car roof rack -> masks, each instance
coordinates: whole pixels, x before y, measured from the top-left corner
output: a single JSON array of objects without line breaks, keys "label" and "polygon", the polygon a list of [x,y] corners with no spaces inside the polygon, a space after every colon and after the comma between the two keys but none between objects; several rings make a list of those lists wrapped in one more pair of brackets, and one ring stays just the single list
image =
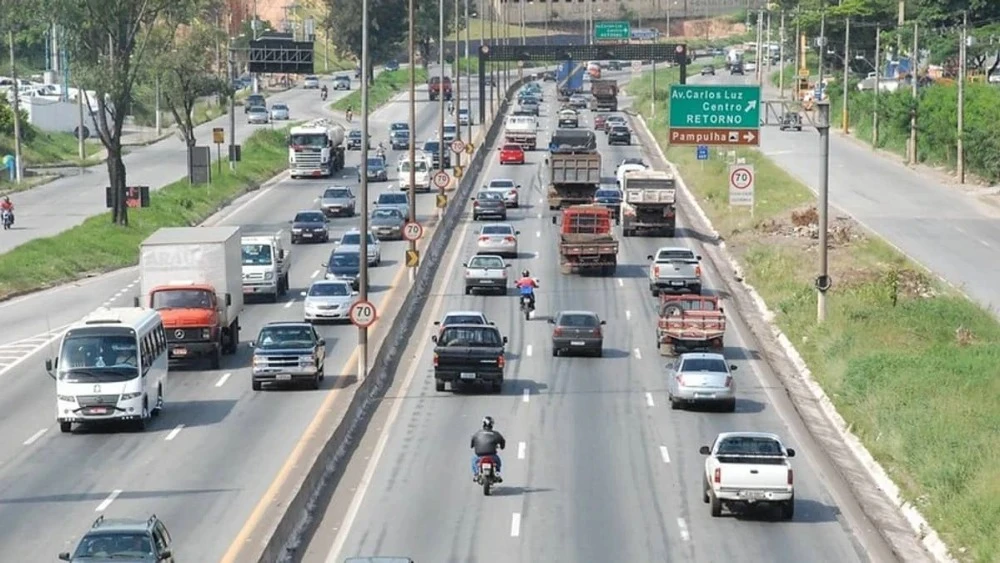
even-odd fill
[{"label": "car roof rack", "polygon": [[105,516],[104,515],[100,515],[92,524],[92,528],[96,528],[102,524],[105,518]]}]

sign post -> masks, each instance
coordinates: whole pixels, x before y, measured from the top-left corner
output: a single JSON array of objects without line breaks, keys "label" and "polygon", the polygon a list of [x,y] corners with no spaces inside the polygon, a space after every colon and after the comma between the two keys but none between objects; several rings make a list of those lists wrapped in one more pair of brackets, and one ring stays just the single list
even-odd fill
[{"label": "sign post", "polygon": [[623,20],[618,21],[600,21],[594,23],[594,39],[597,41],[629,41],[631,38],[631,26],[629,21]]},{"label": "sign post", "polygon": [[671,87],[669,110],[669,143],[675,145],[706,145],[759,146],[761,116],[760,85],[734,85],[716,86],[675,84]]},{"label": "sign post", "polygon": [[217,169],[220,176],[222,171],[221,151],[221,147],[225,140],[225,130],[221,127],[215,127],[213,130],[213,141],[217,147]]},{"label": "sign post", "polygon": [[730,206],[749,206],[751,209],[751,216],[753,216],[755,198],[754,194],[755,184],[755,173],[753,165],[747,164],[736,164],[729,167],[729,202]]}]

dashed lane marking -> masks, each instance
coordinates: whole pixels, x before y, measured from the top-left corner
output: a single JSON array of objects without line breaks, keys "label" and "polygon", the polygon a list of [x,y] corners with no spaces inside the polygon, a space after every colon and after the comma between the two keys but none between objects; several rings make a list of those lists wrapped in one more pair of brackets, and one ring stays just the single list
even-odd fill
[{"label": "dashed lane marking", "polygon": [[646,392],[645,395],[646,403],[648,407],[651,407],[656,406],[655,405],[652,394],[650,392]]},{"label": "dashed lane marking", "polygon": [[123,491],[119,489],[115,489],[99,504],[95,510],[95,512],[102,512],[106,510],[120,495]]}]

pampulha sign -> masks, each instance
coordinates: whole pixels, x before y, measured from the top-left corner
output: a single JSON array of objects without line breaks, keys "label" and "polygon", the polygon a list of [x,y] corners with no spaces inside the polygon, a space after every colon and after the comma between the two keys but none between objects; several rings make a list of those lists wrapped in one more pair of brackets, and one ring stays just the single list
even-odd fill
[{"label": "pampulha sign", "polygon": [[760,122],[760,87],[756,85],[673,85],[671,89],[669,112],[670,142],[675,144],[696,145],[730,144],[743,145],[758,145]]}]

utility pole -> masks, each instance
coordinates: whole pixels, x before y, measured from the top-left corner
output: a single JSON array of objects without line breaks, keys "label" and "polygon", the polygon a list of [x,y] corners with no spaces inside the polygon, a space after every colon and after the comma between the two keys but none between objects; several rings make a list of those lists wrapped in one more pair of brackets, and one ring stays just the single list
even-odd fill
[{"label": "utility pole", "polygon": [[794,100],[801,101],[800,92],[800,81],[798,73],[801,69],[806,68],[807,64],[802,52],[803,48],[802,45],[803,39],[801,35],[800,22],[800,9],[796,5],[795,22],[795,67],[797,72],[794,84],[793,93]]},{"label": "utility pole", "polygon": [[[472,62],[470,58],[470,53],[469,49],[470,37],[469,0],[465,0],[464,5],[464,15],[465,23],[464,56],[468,65],[466,69],[466,106],[468,111],[467,134],[467,139],[469,143],[473,140],[472,131],[473,116],[471,95],[472,91],[471,84]],[[481,99],[480,104],[485,103]]]},{"label": "utility pole", "polygon": [[818,195],[819,199],[818,203],[819,269],[819,274],[816,280],[817,296],[817,322],[822,323],[826,320],[827,312],[826,292],[830,289],[831,285],[828,268],[828,222],[829,162],[829,148],[830,108],[828,100],[821,100],[817,105],[818,114],[817,127],[820,137],[820,171]]},{"label": "utility pole", "polygon": [[[490,117],[491,123],[495,112],[495,101],[496,87],[498,83],[498,79],[496,71],[496,66],[493,62],[487,61],[488,66],[487,70],[490,76]],[[494,22],[496,18],[495,4],[491,1],[489,5],[490,13],[490,47],[492,48],[496,43],[496,38],[494,26]],[[485,100],[480,100],[480,104],[485,103]],[[482,76],[480,80],[484,79]],[[485,124],[480,125],[485,126]]]},{"label": "utility pole", "polygon": [[872,141],[872,146],[873,150],[877,149],[879,137],[879,126],[878,105],[880,90],[880,72],[881,44],[880,40],[881,34],[881,29],[880,24],[876,24],[875,69],[874,93],[873,100],[873,118]]},{"label": "utility pole", "polygon": [[820,26],[818,73],[817,86],[819,94],[818,99],[822,100],[827,98],[824,83],[824,64],[826,53],[826,48],[827,42],[825,32],[826,15],[825,10],[826,6],[824,0],[822,7]]},{"label": "utility pole", "polygon": [[[897,23],[897,29],[901,30],[905,23],[905,0],[899,0],[898,4]],[[897,59],[901,58],[902,48],[902,37],[900,33],[896,34],[897,43],[896,47]]]},{"label": "utility pole", "polygon": [[[78,156],[81,161],[85,160],[87,157],[85,144],[84,127],[85,129],[84,109],[83,102],[85,94],[82,84],[78,82],[77,86],[78,126],[77,130]],[[89,107],[89,99],[88,101],[88,109]]]},{"label": "utility pole", "polygon": [[518,2],[520,9],[520,26],[521,44],[523,47],[526,43],[525,26],[525,2],[521,1],[522,2]]},{"label": "utility pole", "polygon": [[780,15],[779,42],[779,98],[784,100],[785,92],[784,74],[785,68],[785,45],[787,38],[786,39],[785,16],[785,12],[782,8]]},{"label": "utility pole", "polygon": [[767,69],[765,79],[771,75],[772,64],[771,63],[771,53],[770,49],[771,45],[772,19],[772,13],[769,9],[767,13],[766,42],[766,47],[762,55],[766,57],[766,67]]},{"label": "utility pole", "polygon": [[154,79],[155,103],[155,128],[157,137],[162,134],[161,107],[161,96],[159,76],[157,75]]},{"label": "utility pole", "polygon": [[[439,102],[439,124],[437,137],[439,145],[439,170],[444,170],[445,144],[443,135],[445,120],[445,97],[444,93],[445,69],[445,52],[444,29],[445,24],[444,11],[444,0],[439,0],[439,36],[438,40],[440,69],[439,73],[440,79]],[[415,200],[410,202],[410,207],[415,206]],[[443,209],[438,212],[443,214]]]},{"label": "utility pole", "polygon": [[850,17],[845,19],[844,67],[843,88],[842,113],[842,130],[846,135],[849,131],[849,116],[848,111],[849,83],[850,57],[849,53],[850,37]]},{"label": "utility pole", "polygon": [[[360,183],[360,197],[362,204],[362,212],[360,216],[360,237],[359,301],[368,302],[368,288],[369,278],[368,263],[369,203],[368,167],[369,125],[370,56],[369,45],[369,0],[362,0],[363,22],[362,20],[361,87],[361,127],[362,131],[361,148],[362,153],[359,173]],[[368,327],[358,327],[359,360],[357,377],[359,382],[363,382],[368,376]],[[413,141],[413,132],[411,129],[411,146]],[[412,199],[409,207],[414,207]],[[414,164],[411,160],[411,170]]]},{"label": "utility pole", "polygon": [[14,33],[12,29],[8,31],[9,53],[11,72],[11,76],[13,83],[13,103],[12,107],[13,111],[15,159],[15,179],[18,184],[22,182],[23,171],[22,160],[22,151],[19,97],[20,97],[15,61],[14,40]]},{"label": "utility pole", "polygon": [[[236,170],[236,140],[235,136],[236,126],[236,116],[235,112],[236,100],[236,92],[232,89],[229,101],[229,166],[230,170]],[[229,82],[231,85],[235,79],[236,73],[236,54],[235,49],[232,44],[231,38],[228,52],[229,56],[228,60]]]},{"label": "utility pole", "polygon": [[960,184],[965,184],[965,165],[964,142],[963,138],[964,134],[964,121],[965,91],[967,48],[968,37],[967,33],[968,17],[968,13],[966,10],[963,15],[959,61],[958,96],[957,121],[957,173]]},{"label": "utility pole", "polygon": [[763,9],[759,10],[757,15],[756,34],[755,70],[755,79],[758,84],[762,82],[761,78],[763,74],[761,66],[763,61],[762,60],[763,41],[764,37],[763,32],[764,19],[763,14]]},{"label": "utility pole", "polygon": [[[407,207],[409,211],[408,222],[416,222],[416,206],[411,203],[416,202],[415,179],[415,168],[416,160],[415,156],[416,128],[415,80],[416,54],[415,29],[415,0],[408,0],[408,7],[409,87],[409,124],[408,147],[409,184],[408,197],[411,204]],[[414,283],[416,278],[416,268],[408,268],[410,284]],[[417,250],[417,241],[409,241],[409,250],[413,251]]]},{"label": "utility pole", "polygon": [[914,20],[913,27],[914,34],[913,39],[913,50],[911,56],[911,88],[913,103],[910,114],[909,161],[910,165],[916,165],[918,156],[917,151],[917,107],[918,85],[919,46],[918,37],[918,23]]},{"label": "utility pole", "polygon": [[[454,31],[455,35],[453,53],[453,62],[454,74],[453,78],[454,88],[453,92],[454,100],[452,106],[455,110],[456,139],[461,139],[462,133],[457,118],[459,109],[462,101],[461,92],[461,85],[462,65],[463,59],[459,57],[459,40],[460,34],[459,29],[459,0],[454,0]],[[455,157],[456,162],[452,164],[461,164],[461,155],[456,153]],[[465,60],[465,64],[470,64],[470,61]],[[470,109],[470,119],[471,117],[471,107]]]}]

